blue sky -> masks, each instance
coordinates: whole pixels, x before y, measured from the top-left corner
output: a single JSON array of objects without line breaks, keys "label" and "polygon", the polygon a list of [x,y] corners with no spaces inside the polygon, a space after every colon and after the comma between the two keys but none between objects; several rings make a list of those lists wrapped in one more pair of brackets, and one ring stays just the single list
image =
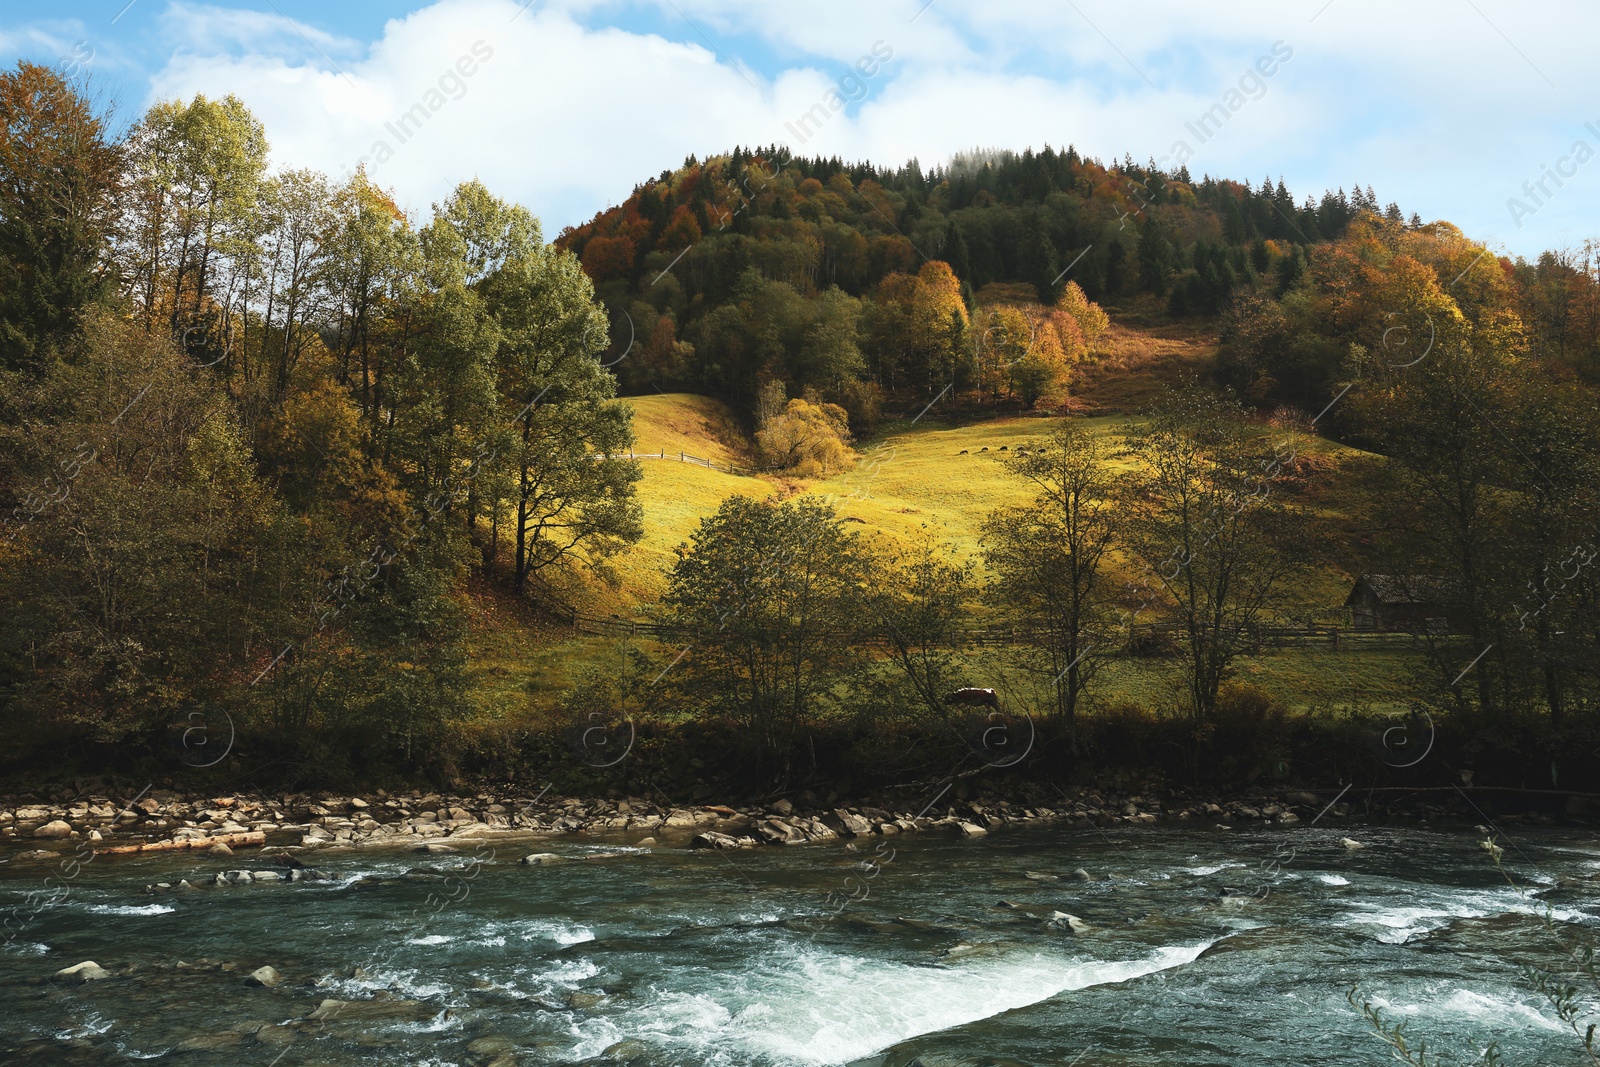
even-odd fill
[{"label": "blue sky", "polygon": [[[409,208],[422,212],[461,179],[476,177],[542,216],[548,236],[625,197],[635,183],[683,160],[740,145],[785,143],[798,152],[934,164],[965,148],[1073,145],[1100,158],[1186,158],[1190,171],[1254,180],[1283,177],[1298,195],[1360,182],[1428,219],[1447,218],[1497,249],[1528,257],[1600,234],[1600,103],[1600,68],[1589,53],[1600,35],[1600,6],[1589,0],[1235,0],[1224,5],[1166,0],[814,0],[808,3],[713,0],[446,0],[423,4],[285,0],[89,0],[79,3],[8,0],[0,14],[0,59],[81,65],[126,123],[160,97],[236,93],[265,121],[276,165],[345,173],[361,162]],[[841,80],[853,102],[818,125],[796,125]],[[1202,143],[1190,126],[1220,102],[1228,119]],[[428,121],[395,125],[421,102]]]}]

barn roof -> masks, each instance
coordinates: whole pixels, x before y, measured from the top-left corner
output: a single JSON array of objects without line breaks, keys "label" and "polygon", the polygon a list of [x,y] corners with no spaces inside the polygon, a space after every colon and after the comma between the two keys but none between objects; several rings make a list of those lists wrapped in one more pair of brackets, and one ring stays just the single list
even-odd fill
[{"label": "barn roof", "polygon": [[1441,603],[1447,599],[1453,586],[1451,580],[1432,576],[1363,574],[1358,577],[1351,593],[1352,599],[1363,584],[1370,588],[1379,601],[1389,605]]}]

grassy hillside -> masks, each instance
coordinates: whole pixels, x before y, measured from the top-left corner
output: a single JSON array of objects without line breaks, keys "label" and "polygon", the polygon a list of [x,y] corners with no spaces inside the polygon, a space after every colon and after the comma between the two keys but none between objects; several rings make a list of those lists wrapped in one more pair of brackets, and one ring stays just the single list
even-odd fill
[{"label": "grassy hillside", "polygon": [[[634,408],[638,454],[666,452],[669,458],[643,460],[639,497],[645,513],[646,539],[615,563],[620,585],[616,590],[591,590],[587,599],[593,608],[626,613],[658,600],[677,545],[688,540],[699,522],[726,497],[813,494],[832,499],[840,515],[866,533],[907,541],[928,529],[966,555],[977,554],[982,522],[995,508],[1028,500],[1028,489],[1006,472],[999,460],[1018,447],[1049,432],[1052,418],[1008,417],[955,427],[930,418],[888,424],[874,439],[857,443],[860,460],[853,470],[820,480],[733,474],[676,459],[680,452],[721,463],[749,464],[749,450],[729,412],[717,400],[684,394],[668,394],[622,400]],[[1332,460],[1329,477],[1294,498],[1314,514],[1327,541],[1346,540],[1354,513],[1345,468],[1365,455],[1324,440],[1312,439],[1306,451]],[[1135,418],[1126,414],[1085,417],[1085,422],[1114,453]],[[1330,562],[1315,587],[1335,608],[1345,596],[1348,572]],[[1112,465],[1131,469],[1132,461],[1118,458]]]},{"label": "grassy hillside", "polygon": [[633,408],[637,455],[665,453],[669,458],[643,460],[639,496],[644,512],[645,539],[613,564],[620,588],[590,588],[582,602],[587,611],[630,613],[657,600],[665,586],[664,575],[675,559],[674,548],[689,538],[701,518],[714,512],[721,500],[736,494],[762,498],[776,490],[774,482],[754,477],[743,477],[676,459],[681,452],[718,464],[746,465],[752,462],[745,442],[727,407],[715,399],[682,393],[630,398],[622,402]]},{"label": "grassy hillside", "polygon": [[[1049,430],[1052,419],[1014,416],[954,427],[928,418],[889,424],[872,440],[857,443],[861,459],[853,471],[815,481],[732,473],[678,460],[680,452],[722,464],[749,464],[750,448],[728,410],[718,401],[685,393],[626,398],[635,415],[636,451],[670,457],[643,460],[639,496],[645,515],[645,539],[613,563],[615,585],[592,582],[564,591],[584,612],[642,618],[662,595],[676,550],[725,497],[815,494],[831,498],[840,514],[865,535],[908,541],[928,529],[966,555],[977,555],[982,522],[994,508],[1028,500],[1027,488],[1007,474],[997,459]],[[604,665],[616,657],[616,642],[552,629],[524,607],[485,591],[474,606],[473,667],[480,699],[496,717],[512,717],[550,707],[584,664]],[[1292,500],[1314,517],[1318,556],[1300,592],[1303,617],[1337,620],[1354,571],[1363,569],[1356,553],[1363,536],[1353,471],[1370,456],[1315,438],[1306,451],[1323,459],[1324,475],[1293,491]],[[1410,660],[1405,652],[1331,652],[1317,647],[1265,653],[1245,663],[1241,673],[1298,707],[1380,701]],[[1155,704],[1171,692],[1173,665],[1158,661],[1121,661],[1107,678],[1119,696]],[[1124,414],[1087,417],[1086,422],[1114,452],[1135,417]],[[1013,671],[1009,650],[972,653],[981,677],[998,676]],[[1121,377],[1127,390],[1151,389],[1162,379],[1152,374],[1142,387],[1133,369]],[[1145,343],[1151,349],[1184,341],[1157,339]]]}]

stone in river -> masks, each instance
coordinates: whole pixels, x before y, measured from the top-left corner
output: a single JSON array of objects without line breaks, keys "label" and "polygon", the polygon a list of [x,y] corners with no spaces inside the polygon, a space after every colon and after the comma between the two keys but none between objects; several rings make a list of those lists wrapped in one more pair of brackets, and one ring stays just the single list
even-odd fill
[{"label": "stone in river", "polygon": [[281,975],[271,965],[264,965],[251,973],[246,980],[249,985],[271,988],[277,985],[281,980]]},{"label": "stone in river", "polygon": [[273,1046],[282,1046],[290,1044],[296,1040],[299,1035],[295,1029],[287,1025],[269,1024],[258,1029],[253,1036],[258,1043]]},{"label": "stone in river", "polygon": [[432,1010],[416,1001],[392,998],[379,1000],[357,1001],[323,1000],[316,1009],[306,1017],[312,1021],[366,1021],[382,1019],[410,1018],[414,1019],[433,1015]]},{"label": "stone in river", "polygon": [[1081,868],[1072,871],[1069,877],[1074,881],[1083,882],[1088,882],[1093,881],[1092,876],[1085,870]]},{"label": "stone in river", "polygon": [[741,849],[755,846],[754,839],[747,837],[737,838],[729,835],[712,831],[707,831],[696,835],[690,842],[690,849]]},{"label": "stone in river", "polygon": [[563,861],[563,857],[556,854],[544,853],[526,855],[521,862],[523,865],[538,866],[555,864]]},{"label": "stone in river", "polygon": [[972,822],[960,821],[956,824],[963,837],[973,837],[982,836],[988,833],[986,829]]},{"label": "stone in river", "polygon": [[213,854],[225,855],[229,855],[233,854],[233,850],[225,843],[219,841],[209,847],[206,851]]},{"label": "stone in river", "polygon": [[1087,924],[1079,917],[1055,910],[1046,921],[1046,925],[1052,929],[1069,931],[1075,935],[1083,934],[1088,928]]},{"label": "stone in river", "polygon": [[179,1042],[174,1048],[174,1053],[180,1053],[217,1050],[231,1048],[241,1044],[244,1035],[235,1031],[223,1031],[218,1033],[198,1035]]},{"label": "stone in river", "polygon": [[1052,882],[1059,880],[1059,876],[1054,874],[1032,871],[1026,871],[1024,874],[1025,878],[1035,881]]},{"label": "stone in river", "polygon": [[467,1052],[471,1055],[477,1057],[494,1057],[514,1052],[518,1046],[511,1039],[498,1035],[492,1035],[474,1039],[467,1046]]},{"label": "stone in river", "polygon": [[429,842],[417,846],[413,851],[421,853],[439,854],[450,853],[455,853],[460,850],[455,847],[441,843]]},{"label": "stone in river", "polygon": [[1359,850],[1365,848],[1364,844],[1351,838],[1346,837],[1341,839],[1341,843],[1346,850],[1353,851]]},{"label": "stone in river", "polygon": [[46,839],[60,839],[68,837],[72,831],[71,824],[61,820],[53,820],[40,826],[33,831],[32,837]]},{"label": "stone in river", "polygon": [[93,961],[86,961],[79,964],[59,970],[55,973],[54,977],[65,982],[80,984],[86,982],[105,979],[111,977],[110,973]]},{"label": "stone in river", "polygon": [[641,1057],[649,1053],[650,1047],[641,1042],[633,1039],[626,1039],[604,1049],[601,1054],[609,1059],[630,1061]]},{"label": "stone in river", "polygon": [[838,808],[833,811],[835,817],[844,831],[855,836],[863,836],[872,833],[872,826],[867,819],[844,808]]}]

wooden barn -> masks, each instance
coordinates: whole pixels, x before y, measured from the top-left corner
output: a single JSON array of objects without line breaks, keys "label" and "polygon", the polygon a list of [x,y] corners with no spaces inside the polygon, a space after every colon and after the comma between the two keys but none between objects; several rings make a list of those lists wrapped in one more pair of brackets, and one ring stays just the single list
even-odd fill
[{"label": "wooden barn", "polygon": [[1427,576],[1362,574],[1356,581],[1344,604],[1351,612],[1353,629],[1414,632],[1440,632],[1450,629],[1450,614],[1448,604],[1449,583],[1444,579]]}]

